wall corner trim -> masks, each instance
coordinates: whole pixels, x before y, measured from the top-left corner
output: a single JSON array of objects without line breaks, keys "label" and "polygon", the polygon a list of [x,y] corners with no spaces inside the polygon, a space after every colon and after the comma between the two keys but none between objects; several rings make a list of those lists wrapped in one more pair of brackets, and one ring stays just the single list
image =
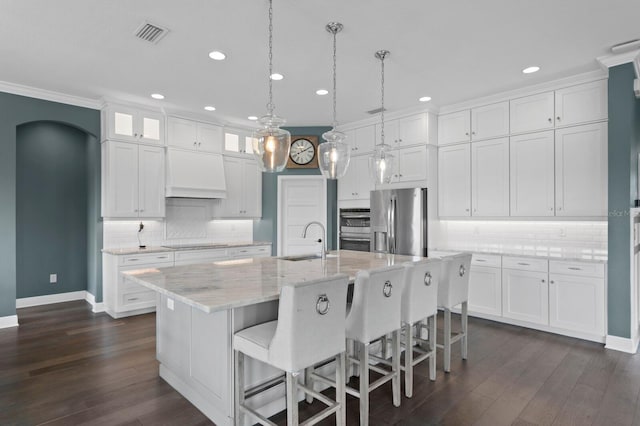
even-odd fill
[{"label": "wall corner trim", "polygon": [[4,81],[0,81],[0,92],[4,92],[13,94],[60,103],[97,110],[101,109],[103,103],[101,101],[53,91]]},{"label": "wall corner trim", "polygon": [[94,313],[98,313],[105,312],[105,306],[103,302],[98,302],[98,304],[95,300],[95,296],[89,292],[87,290],[85,299],[92,307],[92,312]]},{"label": "wall corner trim", "polygon": [[0,317],[0,329],[6,328],[15,327],[19,326],[18,319],[17,315],[14,315],[10,316]]},{"label": "wall corner trim", "polygon": [[636,353],[638,348],[638,340],[636,337],[635,339],[618,337],[618,336],[607,335],[606,338],[605,349],[615,350],[627,353]]},{"label": "wall corner trim", "polygon": [[79,300],[86,300],[86,290],[71,292],[23,298],[16,299],[16,308],[21,308],[37,306],[58,303]]}]

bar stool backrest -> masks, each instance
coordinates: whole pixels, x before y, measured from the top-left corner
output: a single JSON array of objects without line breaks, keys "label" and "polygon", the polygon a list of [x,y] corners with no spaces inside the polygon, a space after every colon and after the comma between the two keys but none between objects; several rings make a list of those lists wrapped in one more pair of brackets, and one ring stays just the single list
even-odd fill
[{"label": "bar stool backrest", "polygon": [[444,257],[442,259],[441,278],[438,293],[438,307],[451,308],[463,302],[468,300],[469,276],[471,259],[472,255],[468,252]]},{"label": "bar stool backrest", "polygon": [[295,372],[345,351],[345,322],[348,284],[348,275],[341,274],[332,277],[295,284],[284,285],[281,290],[276,331],[269,347],[269,358],[273,365],[285,371]]},{"label": "bar stool backrest", "polygon": [[355,281],[352,307],[347,320],[347,337],[362,342],[370,342],[401,327],[401,301],[404,284],[404,265],[397,265],[366,271],[361,271],[357,273]]},{"label": "bar stool backrest", "polygon": [[402,298],[402,322],[406,324],[413,324],[437,313],[438,292],[442,260],[433,258],[418,262],[409,262],[405,264],[405,287]]}]

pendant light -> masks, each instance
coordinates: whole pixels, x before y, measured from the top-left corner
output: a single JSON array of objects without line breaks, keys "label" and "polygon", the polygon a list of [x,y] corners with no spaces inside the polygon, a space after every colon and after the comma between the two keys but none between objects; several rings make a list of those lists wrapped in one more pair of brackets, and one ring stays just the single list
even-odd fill
[{"label": "pendant light", "polygon": [[273,71],[273,11],[272,0],[269,0],[269,28],[268,50],[269,70],[268,76],[269,86],[269,100],[267,104],[267,114],[261,117],[258,121],[263,128],[258,130],[252,135],[253,139],[253,150],[260,168],[265,172],[277,172],[281,171],[285,168],[289,156],[291,137],[289,132],[279,128],[285,123],[284,119],[274,114],[273,93],[272,87],[273,81],[272,77]]},{"label": "pendant light", "polygon": [[384,122],[384,85],[385,81],[384,64],[385,58],[390,55],[390,51],[380,50],[375,53],[375,57],[381,61],[381,143],[377,145],[372,155],[369,159],[369,168],[370,176],[374,184],[378,185],[390,183],[395,169],[395,158],[391,153],[391,147],[385,143]]},{"label": "pendant light", "polygon": [[338,179],[345,175],[349,165],[351,149],[345,141],[346,135],[336,129],[337,125],[336,110],[337,88],[336,79],[336,63],[337,53],[336,44],[336,36],[343,28],[343,24],[336,22],[330,22],[325,27],[327,31],[333,34],[333,117],[332,130],[324,133],[322,137],[326,142],[319,144],[318,149],[318,154],[319,168],[323,176],[328,179]]}]

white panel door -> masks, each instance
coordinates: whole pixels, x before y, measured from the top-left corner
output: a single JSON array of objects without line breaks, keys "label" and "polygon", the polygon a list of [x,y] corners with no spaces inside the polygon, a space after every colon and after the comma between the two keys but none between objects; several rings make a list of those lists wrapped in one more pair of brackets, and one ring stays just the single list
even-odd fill
[{"label": "white panel door", "polygon": [[554,274],[550,276],[549,295],[550,317],[550,325],[554,327],[604,336],[605,332],[604,325],[605,296],[604,291],[604,279],[598,278]]},{"label": "white panel door", "polygon": [[243,160],[239,158],[226,156],[225,155],[224,160],[225,179],[227,186],[227,199],[221,199],[219,203],[220,213],[215,215],[221,217],[240,217],[242,208],[241,205],[241,201],[243,197]]},{"label": "white panel door", "polygon": [[553,216],[555,211],[554,196],[554,135],[552,131],[510,137],[510,215],[523,217],[534,216]]},{"label": "white panel door", "polygon": [[606,216],[608,209],[608,165],[607,122],[567,128],[556,130],[555,158],[556,176],[556,216]]},{"label": "white panel door", "polygon": [[139,145],[139,170],[138,174],[139,178],[139,216],[156,218],[165,216],[165,159],[164,148]]},{"label": "white panel door", "polygon": [[469,281],[469,292],[468,309],[470,313],[479,313],[500,316],[502,315],[502,283],[501,268],[477,266],[471,266]]},{"label": "white panel door", "polygon": [[439,216],[444,217],[461,217],[470,216],[471,191],[470,160],[470,144],[462,144],[445,147],[438,148],[438,204]]},{"label": "white panel door", "polygon": [[424,145],[416,147],[399,149],[397,152],[399,168],[398,179],[401,182],[416,181],[427,181],[427,169],[428,161],[427,146]]},{"label": "white panel door", "polygon": [[476,108],[471,110],[471,136],[472,140],[480,140],[506,136],[509,134],[509,101],[498,103]]},{"label": "white panel door", "polygon": [[503,295],[503,299],[502,308],[504,317],[539,324],[548,325],[549,321],[549,295],[547,279],[547,272],[524,271],[509,269],[503,269],[502,273]]},{"label": "white panel door", "polygon": [[170,146],[191,149],[197,149],[197,136],[196,123],[192,121],[171,117],[168,120],[168,145]]},{"label": "white panel door", "polygon": [[217,153],[222,153],[223,137],[223,129],[221,126],[217,126],[204,123],[197,123],[197,132],[196,139],[198,143],[198,149],[203,151]]},{"label": "white panel door", "polygon": [[315,225],[310,227],[306,238],[301,238],[305,225],[312,221],[322,222],[326,230],[327,222],[326,180],[321,176],[278,176],[278,193],[277,230],[278,236],[277,251],[278,255],[295,255],[321,252],[322,243],[316,240],[325,238],[319,226]]},{"label": "white panel door", "polygon": [[137,117],[138,122],[137,127],[139,134],[139,140],[141,141],[159,144],[164,144],[164,116],[160,113],[156,113],[144,111],[141,111]]},{"label": "white panel door", "polygon": [[471,143],[472,203],[472,216],[509,216],[509,137]]},{"label": "white panel door", "polygon": [[106,142],[107,156],[107,207],[103,216],[112,218],[123,217],[138,217],[138,145],[129,143],[108,141],[110,142]]},{"label": "white panel door", "polygon": [[399,134],[398,143],[402,146],[407,146],[419,144],[424,144],[428,143],[427,120],[427,115],[423,113],[402,118],[398,120]]},{"label": "white panel door", "polygon": [[593,82],[569,87],[555,91],[555,114],[556,126],[573,125],[593,121],[607,119],[608,115],[608,97],[607,80],[601,80]]},{"label": "white panel door", "polygon": [[350,163],[346,173],[343,177],[338,180],[338,200],[353,200],[357,198],[356,194],[358,190],[358,180],[365,178],[359,174],[360,170],[359,164],[360,164],[362,158],[367,158],[367,156],[361,157],[357,157],[351,156]]},{"label": "white panel door", "polygon": [[554,127],[554,92],[547,92],[539,94],[510,100],[510,121],[511,133],[519,133],[532,131],[549,129]]},{"label": "white panel door", "polygon": [[256,218],[262,217],[262,173],[256,161],[252,159],[243,160],[244,165],[243,170],[243,191],[244,197],[243,216],[247,217]]},{"label": "white panel door", "polygon": [[351,159],[350,168],[353,167],[355,183],[354,188],[355,194],[353,199],[364,200],[370,200],[370,191],[375,189],[369,174],[369,156],[360,156]]},{"label": "white panel door", "polygon": [[440,115],[438,117],[438,145],[440,145],[470,141],[470,110],[464,110],[458,112]]}]

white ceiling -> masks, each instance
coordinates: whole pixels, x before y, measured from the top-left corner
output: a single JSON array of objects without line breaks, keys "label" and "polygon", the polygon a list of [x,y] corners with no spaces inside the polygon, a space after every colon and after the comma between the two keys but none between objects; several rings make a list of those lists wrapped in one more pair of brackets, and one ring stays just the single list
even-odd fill
[{"label": "white ceiling", "polygon": [[[333,19],[345,25],[338,37],[338,120],[346,122],[367,118],[365,111],[380,107],[380,69],[374,51],[386,48],[392,52],[386,63],[386,107],[391,111],[416,107],[420,96],[431,95],[433,107],[437,107],[599,68],[595,58],[608,53],[613,44],[640,37],[637,21],[640,14],[640,0],[457,0],[439,1],[417,0],[274,0],[274,68],[286,78],[274,84],[276,112],[287,119],[289,125],[325,125],[331,122],[331,96],[316,96],[316,88],[331,89],[331,36],[323,27]],[[171,111],[186,111],[219,120],[244,119],[249,115],[263,115],[267,98],[267,0],[1,0],[0,5],[0,80],[93,99],[113,98],[159,106]],[[144,20],[169,28],[170,32],[157,46],[134,38],[133,33]],[[228,53],[226,62],[209,60],[208,52],[215,49]],[[543,70],[533,75],[522,75],[521,68],[537,64]],[[166,100],[151,100],[150,93],[164,93]],[[218,110],[210,114],[201,109],[206,105],[214,105]]]}]

